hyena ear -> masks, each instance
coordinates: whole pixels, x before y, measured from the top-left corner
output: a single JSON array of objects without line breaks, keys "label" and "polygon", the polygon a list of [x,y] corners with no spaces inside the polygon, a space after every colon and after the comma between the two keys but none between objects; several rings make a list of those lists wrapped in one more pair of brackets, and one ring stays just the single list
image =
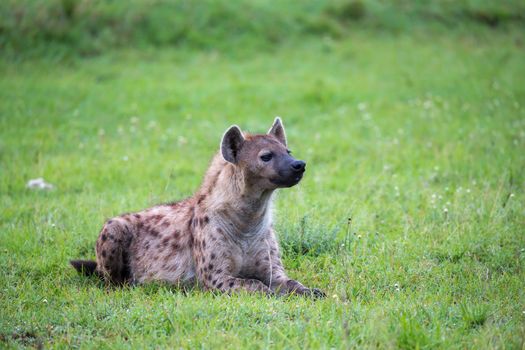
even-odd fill
[{"label": "hyena ear", "polygon": [[235,125],[233,125],[225,132],[222,138],[221,145],[221,153],[224,159],[229,162],[235,164],[237,163],[238,152],[244,141],[244,137],[239,127]]},{"label": "hyena ear", "polygon": [[287,145],[285,130],[281,120],[280,117],[276,117],[272,126],[268,132],[269,135],[273,135],[274,136],[285,146]]}]

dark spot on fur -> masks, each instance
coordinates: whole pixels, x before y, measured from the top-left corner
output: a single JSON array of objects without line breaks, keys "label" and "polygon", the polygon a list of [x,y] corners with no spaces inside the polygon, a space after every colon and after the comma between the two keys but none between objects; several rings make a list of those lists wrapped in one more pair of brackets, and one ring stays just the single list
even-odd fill
[{"label": "dark spot on fur", "polygon": [[214,266],[212,266],[214,265],[210,263],[208,266],[209,269],[212,270]]},{"label": "dark spot on fur", "polygon": [[102,234],[101,237],[102,241],[106,241],[107,240],[107,236],[104,234]]},{"label": "dark spot on fur", "polygon": [[222,273],[222,269],[217,269],[219,270],[216,270],[217,275],[218,274]]},{"label": "dark spot on fur", "polygon": [[229,282],[229,286],[230,288],[234,286],[235,282],[233,280]]},{"label": "dark spot on fur", "polygon": [[197,203],[197,204],[201,204],[201,203],[206,197],[206,195],[201,195],[198,200]]},{"label": "dark spot on fur", "polygon": [[159,234],[159,232],[153,228],[152,227],[149,231],[149,234],[154,237],[157,237]]},{"label": "dark spot on fur", "polygon": [[257,268],[260,264],[260,261],[258,260],[255,261],[255,265]]},{"label": "dark spot on fur", "polygon": [[174,242],[172,243],[172,247],[174,250],[178,250],[180,247],[178,243]]},{"label": "dark spot on fur", "polygon": [[221,283],[217,284],[217,288],[219,289],[223,286],[223,282],[219,282]]},{"label": "dark spot on fur", "polygon": [[215,253],[211,253],[210,259],[213,260],[217,257],[216,256]]},{"label": "dark spot on fur", "polygon": [[116,248],[114,248],[111,250],[111,254],[115,254],[116,250]]},{"label": "dark spot on fur", "polygon": [[180,231],[179,230],[175,230],[172,235],[174,239],[175,237],[175,239],[179,238],[180,234]]},{"label": "dark spot on fur", "polygon": [[111,240],[115,240],[115,238],[113,234],[109,234],[109,239]]},{"label": "dark spot on fur", "polygon": [[108,225],[112,224],[113,220],[110,220],[108,221],[107,222]]},{"label": "dark spot on fur", "polygon": [[105,250],[102,250],[101,254],[103,258],[104,257],[105,258],[107,254]]},{"label": "dark spot on fur", "polygon": [[219,227],[218,229],[217,227],[217,232],[221,234],[223,233],[222,229]]},{"label": "dark spot on fur", "polygon": [[209,222],[209,217],[208,216],[204,216],[203,221],[204,219],[204,225],[207,225]]},{"label": "dark spot on fur", "polygon": [[206,278],[208,281],[211,280],[211,274],[207,274]]},{"label": "dark spot on fur", "polygon": [[141,215],[137,213],[132,215],[137,219],[140,219],[141,217]]},{"label": "dark spot on fur", "polygon": [[149,221],[153,222],[157,222],[157,223],[164,218],[164,216],[160,214],[158,214],[151,216],[151,217]]},{"label": "dark spot on fur", "polygon": [[122,280],[127,280],[131,275],[130,271],[129,260],[128,252],[127,251],[123,251],[122,254],[122,261],[121,272],[120,272]]},{"label": "dark spot on fur", "polygon": [[212,285],[214,285],[215,286],[217,282],[216,278],[215,280],[212,281]]}]

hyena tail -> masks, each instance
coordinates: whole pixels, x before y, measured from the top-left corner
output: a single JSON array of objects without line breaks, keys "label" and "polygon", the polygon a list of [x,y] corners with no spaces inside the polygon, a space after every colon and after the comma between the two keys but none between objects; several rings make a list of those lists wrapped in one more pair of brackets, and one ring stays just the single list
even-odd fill
[{"label": "hyena tail", "polygon": [[96,270],[97,266],[97,265],[96,261],[88,260],[71,260],[70,263],[78,272],[82,274],[87,276],[94,275],[98,275],[98,271]]}]

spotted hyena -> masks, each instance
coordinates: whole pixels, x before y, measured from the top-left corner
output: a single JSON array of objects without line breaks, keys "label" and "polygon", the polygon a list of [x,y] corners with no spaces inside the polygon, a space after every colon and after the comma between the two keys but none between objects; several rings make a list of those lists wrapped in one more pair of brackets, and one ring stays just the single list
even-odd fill
[{"label": "spotted hyena", "polygon": [[150,281],[164,281],[175,284],[197,282],[206,289],[224,291],[242,290],[281,294],[290,293],[323,296],[322,291],[308,288],[287,276],[283,267],[272,223],[271,207],[273,194],[277,188],[292,187],[300,182],[305,171],[306,163],[292,157],[287,147],[285,131],[280,118],[276,118],[268,134],[252,135],[242,132],[238,126],[232,126],[224,133],[220,146],[220,150],[213,159],[200,188],[194,196],[181,201],[156,206],[139,212],[121,215],[107,221],[101,231],[96,244],[96,261],[75,260],[70,262],[77,270],[86,274],[97,274],[107,281],[115,284],[132,283],[144,283]]}]

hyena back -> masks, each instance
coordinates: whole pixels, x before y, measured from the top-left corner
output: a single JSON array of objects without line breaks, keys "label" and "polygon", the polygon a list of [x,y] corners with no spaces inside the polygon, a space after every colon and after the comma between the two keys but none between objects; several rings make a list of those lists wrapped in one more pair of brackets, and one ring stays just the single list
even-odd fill
[{"label": "hyena back", "polygon": [[143,283],[157,280],[176,284],[197,282],[207,289],[223,291],[247,290],[268,293],[290,293],[323,296],[322,291],[307,288],[300,283],[287,277],[281,261],[279,249],[272,226],[271,205],[273,192],[277,189],[296,185],[302,178],[306,164],[302,161],[294,159],[287,148],[285,131],[280,119],[276,118],[268,133],[260,135],[245,134],[235,125],[229,128],[222,137],[220,150],[213,159],[200,188],[194,196],[179,202],[160,205],[138,212],[119,216],[107,221],[101,231],[96,244],[96,261],[75,260],[70,263],[80,272],[99,275],[107,281],[117,284],[130,283]]}]

